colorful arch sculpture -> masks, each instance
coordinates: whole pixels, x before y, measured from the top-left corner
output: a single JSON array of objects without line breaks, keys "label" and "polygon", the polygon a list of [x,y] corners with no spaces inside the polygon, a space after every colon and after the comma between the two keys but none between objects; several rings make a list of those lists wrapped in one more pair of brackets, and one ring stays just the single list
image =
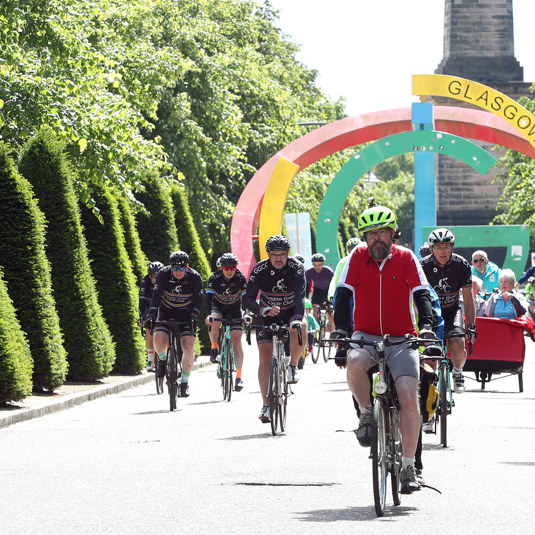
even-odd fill
[{"label": "colorful arch sculpture", "polygon": [[[256,262],[253,251],[252,238],[256,231],[260,206],[274,169],[281,156],[298,166],[300,171],[317,161],[340,150],[385,137],[400,132],[412,131],[410,107],[369,113],[340,120],[317,129],[296,140],[270,158],[250,180],[237,203],[231,226],[231,248],[240,260],[240,269],[247,275]],[[501,145],[535,158],[535,148],[514,128],[501,118],[491,113],[463,108],[438,106],[434,108],[435,129],[462,137]]]},{"label": "colorful arch sculpture", "polygon": [[474,143],[458,136],[436,131],[411,131],[392,135],[377,141],[365,147],[349,160],[340,170],[334,178],[327,190],[319,211],[316,227],[316,241],[317,251],[325,255],[327,265],[336,266],[340,258],[337,242],[338,226],[341,213],[346,200],[352,188],[363,175],[380,162],[399,154],[418,151],[444,154],[461,160],[483,175],[496,163],[496,159],[486,151]]}]

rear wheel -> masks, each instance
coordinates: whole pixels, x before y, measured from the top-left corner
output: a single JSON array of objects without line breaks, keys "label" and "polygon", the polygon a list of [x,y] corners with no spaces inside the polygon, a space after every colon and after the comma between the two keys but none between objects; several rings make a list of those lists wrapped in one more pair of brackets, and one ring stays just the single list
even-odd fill
[{"label": "rear wheel", "polygon": [[397,506],[401,504],[400,495],[401,477],[402,455],[402,440],[400,427],[399,410],[393,409],[390,413],[391,417],[390,428],[390,432],[387,436],[390,444],[391,482],[393,501],[394,505]]},{"label": "rear wheel", "polygon": [[314,364],[318,362],[319,357],[322,345],[324,328],[320,323],[320,328],[317,333],[315,337],[315,342],[311,356],[312,360]]},{"label": "rear wheel", "polygon": [[283,364],[279,371],[280,378],[280,382],[281,390],[280,388],[281,395],[279,403],[279,412],[280,428],[281,432],[284,432],[286,428],[287,401],[288,397],[287,367]]},{"label": "rear wheel", "polygon": [[372,432],[372,442],[371,447],[374,502],[377,516],[381,517],[384,515],[387,489],[388,465],[388,450],[386,440],[387,417],[382,399],[378,397],[374,401]]},{"label": "rear wheel", "polygon": [[323,347],[323,358],[325,362],[328,362],[330,356],[331,350],[331,344],[328,340],[326,331],[324,332]]}]

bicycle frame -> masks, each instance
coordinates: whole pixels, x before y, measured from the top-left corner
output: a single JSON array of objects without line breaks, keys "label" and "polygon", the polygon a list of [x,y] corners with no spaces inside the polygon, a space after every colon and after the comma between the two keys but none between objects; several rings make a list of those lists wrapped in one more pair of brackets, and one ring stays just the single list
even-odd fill
[{"label": "bicycle frame", "polygon": [[154,324],[155,327],[165,327],[168,329],[169,341],[166,363],[166,371],[165,375],[167,383],[169,398],[169,404],[171,412],[175,410],[177,406],[178,388],[179,388],[178,381],[181,377],[182,373],[182,359],[183,353],[180,341],[180,332],[177,332],[180,326],[190,325],[190,322],[171,320],[167,321],[156,321]]},{"label": "bicycle frame", "polygon": [[234,382],[233,375],[236,369],[233,346],[231,336],[231,327],[237,325],[242,325],[242,319],[238,320],[227,317],[216,321],[220,321],[223,329],[221,344],[221,356],[219,364],[218,373],[221,383],[223,394],[223,399],[229,402],[231,399]]}]

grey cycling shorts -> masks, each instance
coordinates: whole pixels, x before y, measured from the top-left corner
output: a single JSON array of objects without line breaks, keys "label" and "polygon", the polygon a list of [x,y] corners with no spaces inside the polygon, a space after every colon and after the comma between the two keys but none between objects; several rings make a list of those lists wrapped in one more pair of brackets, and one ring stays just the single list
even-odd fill
[{"label": "grey cycling shorts", "polygon": [[[386,347],[385,352],[387,364],[391,372],[392,376],[395,380],[402,376],[409,376],[414,377],[419,380],[420,374],[420,359],[418,349],[412,349],[409,344],[403,344],[401,345]],[[365,360],[369,362],[369,367],[373,367],[376,363],[371,356],[373,353],[373,347],[365,346],[361,348],[358,346],[352,346],[352,348],[348,353],[348,359],[356,358]],[[365,340],[376,341],[382,340],[382,336],[369,334],[359,331],[355,331],[352,336],[353,339],[357,339],[364,338]],[[392,337],[393,341],[402,339],[402,337]]]}]

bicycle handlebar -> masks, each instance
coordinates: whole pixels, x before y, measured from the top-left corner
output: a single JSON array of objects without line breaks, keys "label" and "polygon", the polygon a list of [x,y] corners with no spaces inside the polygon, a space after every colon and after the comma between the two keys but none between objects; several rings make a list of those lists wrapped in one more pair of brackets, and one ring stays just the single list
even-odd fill
[{"label": "bicycle handlebar", "polygon": [[[292,330],[289,325],[284,324],[272,323],[268,325],[261,324],[245,323],[246,337],[247,344],[251,346],[251,332],[252,328],[258,328],[270,330],[273,334],[278,334],[282,331],[286,331],[291,332]],[[300,328],[295,330],[297,330],[299,345],[302,345],[302,329]]]}]

